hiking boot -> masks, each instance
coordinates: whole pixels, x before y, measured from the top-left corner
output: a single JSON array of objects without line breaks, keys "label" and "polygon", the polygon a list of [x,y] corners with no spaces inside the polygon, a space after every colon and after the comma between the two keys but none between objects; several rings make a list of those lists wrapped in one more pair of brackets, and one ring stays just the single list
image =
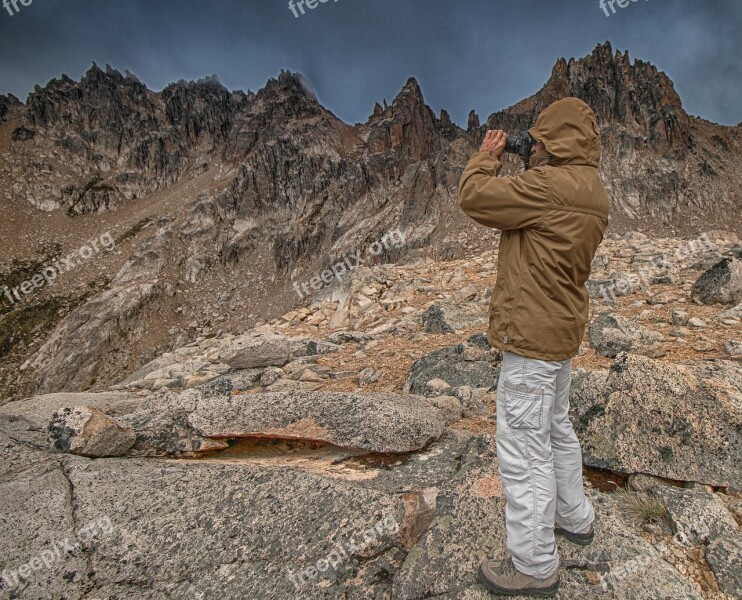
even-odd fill
[{"label": "hiking boot", "polygon": [[571,532],[565,529],[559,527],[555,527],[554,532],[557,535],[561,535],[565,537],[570,541],[576,544],[584,546],[588,545],[594,540],[594,528],[591,523],[586,529],[581,532]]},{"label": "hiking boot", "polygon": [[539,597],[554,597],[558,591],[560,582],[559,568],[549,577],[541,579],[521,573],[514,566],[511,559],[501,561],[495,560],[486,560],[481,563],[479,571],[479,580],[488,590],[496,594],[514,596],[523,595]]}]

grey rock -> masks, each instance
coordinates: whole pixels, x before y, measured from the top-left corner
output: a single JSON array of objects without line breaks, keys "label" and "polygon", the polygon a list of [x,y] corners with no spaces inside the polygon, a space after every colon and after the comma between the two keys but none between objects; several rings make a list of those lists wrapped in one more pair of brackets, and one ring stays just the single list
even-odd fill
[{"label": "grey rock", "polygon": [[472,303],[462,303],[452,304],[439,302],[432,305],[422,316],[423,330],[428,333],[452,333],[475,326],[487,324],[487,311],[486,306]]},{"label": "grey rock", "polygon": [[349,342],[360,342],[373,339],[372,335],[363,332],[355,331],[338,331],[328,335],[325,339],[329,342],[338,345]]},{"label": "grey rock", "polygon": [[132,428],[123,426],[93,407],[78,406],[60,409],[55,412],[48,427],[48,437],[50,446],[56,451],[70,453],[93,458],[123,456],[133,447],[136,440],[136,434]]},{"label": "grey rock", "polygon": [[742,260],[733,257],[723,259],[701,275],[694,284],[691,293],[691,299],[700,304],[713,304],[718,303],[728,305],[738,304],[742,299]]},{"label": "grey rock", "polygon": [[142,404],[143,398],[127,392],[101,392],[97,393],[60,393],[41,395],[8,404],[0,407],[0,414],[22,417],[37,426],[45,429],[54,414],[58,409],[72,406],[87,406],[95,408],[107,415],[114,417],[132,413]]},{"label": "grey rock", "polygon": [[324,340],[318,340],[302,337],[287,337],[266,331],[254,330],[246,334],[234,338],[226,342],[221,348],[219,354],[219,360],[233,368],[248,369],[273,366],[278,367],[283,367],[293,358],[315,356],[339,351],[340,346]]},{"label": "grey rock", "polygon": [[738,305],[723,311],[717,316],[721,319],[742,319],[742,304],[738,304]]},{"label": "grey rock", "polygon": [[[95,571],[96,596],[114,594],[120,597],[140,597],[221,598],[290,598],[316,599],[340,597],[363,584],[353,582],[350,575],[368,560],[396,547],[403,547],[401,528],[407,510],[402,500],[396,495],[365,488],[346,481],[293,469],[205,461],[187,464],[159,460],[113,459],[104,462],[72,462],[68,473],[75,489],[78,520],[85,523],[102,514],[112,517],[112,533],[95,544],[88,554]],[[329,559],[337,566],[327,568]],[[172,537],[162,532],[178,532]]]},{"label": "grey rock", "polygon": [[737,531],[737,525],[733,517],[726,508],[724,504],[715,494],[698,490],[662,486],[653,489],[653,493],[667,509],[669,518],[676,537],[682,543],[689,546],[696,546],[706,544],[713,540]]},{"label": "grey rock", "polygon": [[278,367],[269,367],[264,371],[260,377],[260,384],[263,388],[271,385],[277,381],[285,376],[284,370]]},{"label": "grey rock", "polygon": [[363,387],[377,382],[380,378],[381,374],[381,370],[377,370],[372,367],[367,367],[361,371],[358,375],[357,379],[359,386]]},{"label": "grey rock", "polygon": [[[742,365],[738,361],[717,359],[713,361],[704,361],[692,362],[682,365],[698,378],[704,380],[709,380],[726,385],[732,390],[742,394]],[[737,397],[732,393],[729,399],[734,404]]]},{"label": "grey rock", "polygon": [[325,442],[346,448],[361,449],[377,452],[402,453],[421,449],[441,436],[444,428],[443,417],[440,411],[429,405],[422,397],[397,395],[390,393],[343,393],[288,392],[220,397],[201,400],[188,418],[189,425],[203,436],[209,438],[271,437],[281,439],[299,439]]},{"label": "grey rock", "polygon": [[404,389],[406,393],[425,393],[427,382],[433,379],[441,379],[453,388],[467,385],[474,388],[489,387],[496,386],[499,375],[499,367],[493,367],[490,361],[468,361],[466,354],[468,348],[481,349],[479,347],[467,344],[459,344],[433,352],[415,362],[407,378]]},{"label": "grey rock", "polygon": [[429,398],[449,394],[452,390],[451,386],[445,381],[439,378],[435,378],[426,382],[423,395]]},{"label": "grey rock", "polygon": [[119,418],[119,422],[133,428],[137,434],[137,440],[130,454],[148,456],[178,455],[189,456],[215,450],[222,450],[228,447],[227,443],[221,440],[206,439],[188,423],[188,417],[196,408],[200,399],[213,397],[207,389],[203,392],[193,388],[180,393],[163,390],[152,394],[145,399],[136,412]]},{"label": "grey rock", "polygon": [[742,440],[738,434],[742,421],[742,398],[740,366],[731,361],[721,361],[696,373],[691,368],[624,353],[616,359],[609,372],[596,372],[575,378],[571,395],[571,417],[582,443],[584,461],[586,465],[629,473],[644,473],[675,480],[694,481],[717,486],[741,485],[742,475],[737,466],[742,458]]},{"label": "grey rock", "polygon": [[286,337],[270,333],[252,333],[237,337],[227,342],[220,350],[219,360],[233,368],[248,369],[273,366],[280,367],[288,363],[293,349],[290,341]]},{"label": "grey rock", "polygon": [[36,447],[47,448],[47,427],[56,410],[66,407],[80,405],[93,407],[98,409],[105,414],[115,418],[132,413],[142,404],[143,398],[131,394],[127,392],[104,392],[100,393],[64,393],[41,395],[18,401],[0,407],[0,420],[12,426],[15,440],[21,440]]},{"label": "grey rock", "polygon": [[488,339],[486,334],[482,332],[471,335],[467,340],[467,343],[472,346],[475,346],[484,350],[490,351],[494,350]]},{"label": "grey rock", "polygon": [[610,314],[606,314],[599,317],[592,323],[589,329],[589,341],[590,345],[599,355],[607,357],[614,358],[621,352],[632,350],[636,343],[636,334],[632,325],[625,319]]},{"label": "grey rock", "polygon": [[[52,597],[81,598],[89,584],[86,551],[87,545],[78,542],[77,533],[88,521],[76,520],[73,513],[73,489],[62,465],[47,454],[14,442],[0,430],[0,514],[4,515],[0,521],[0,562],[2,574],[9,579],[0,579],[0,597],[5,598],[27,598],[35,600],[46,600]],[[64,552],[66,540],[75,544],[71,552]],[[21,567],[26,578],[16,579]],[[103,513],[95,511],[93,518],[99,518]],[[43,556],[49,563],[49,568],[42,561]]]},{"label": "grey rock", "polygon": [[469,386],[461,386],[455,390],[455,394],[461,403],[465,417],[473,417],[486,414],[490,412],[481,400],[482,397],[487,390],[486,388],[479,388],[473,389]]},{"label": "grey rock", "polygon": [[742,357],[742,341],[736,340],[731,340],[725,344],[724,349],[724,353],[728,356],[734,358],[738,358]]},{"label": "grey rock", "polygon": [[683,326],[687,324],[690,318],[687,312],[679,310],[673,310],[671,316],[671,323],[675,325]]},{"label": "grey rock", "polygon": [[462,405],[457,397],[445,395],[427,398],[429,403],[441,411],[443,419],[446,425],[449,426],[461,420],[463,416],[463,410]]},{"label": "grey rock", "polygon": [[709,326],[701,319],[697,317],[693,317],[688,320],[687,324],[692,327],[699,328],[704,328]]},{"label": "grey rock", "polygon": [[722,592],[733,598],[742,598],[742,535],[738,532],[729,532],[723,537],[719,537],[708,545],[706,552],[706,559],[712,570]]},{"label": "grey rock", "polygon": [[323,355],[337,352],[341,349],[340,345],[325,340],[296,338],[291,338],[292,348],[292,357],[309,357]]}]

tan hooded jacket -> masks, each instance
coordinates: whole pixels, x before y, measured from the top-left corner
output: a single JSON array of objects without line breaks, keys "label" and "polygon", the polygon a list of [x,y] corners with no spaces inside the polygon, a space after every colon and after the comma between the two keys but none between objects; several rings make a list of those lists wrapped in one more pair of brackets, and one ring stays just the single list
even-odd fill
[{"label": "tan hooded jacket", "polygon": [[567,98],[553,104],[542,112],[529,132],[534,139],[542,142],[553,158],[547,165],[531,169],[515,177],[497,177],[503,164],[491,152],[477,152],[472,156],[461,177],[458,192],[460,207],[472,218],[483,225],[502,230],[499,253],[497,281],[490,304],[488,340],[497,348],[524,356],[544,360],[564,360],[576,355],[583,337],[589,313],[589,296],[586,287],[591,264],[608,222],[609,199],[597,172],[601,151],[599,131],[594,113],[587,104],[576,98]]}]

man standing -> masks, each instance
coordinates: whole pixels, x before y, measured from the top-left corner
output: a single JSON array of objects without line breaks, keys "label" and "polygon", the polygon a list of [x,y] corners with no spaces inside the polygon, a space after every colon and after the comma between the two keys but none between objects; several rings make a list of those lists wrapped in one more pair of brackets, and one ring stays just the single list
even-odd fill
[{"label": "man standing", "polygon": [[589,544],[593,538],[594,509],[583,491],[582,458],[579,443],[568,416],[571,358],[577,354],[588,320],[589,296],[586,287],[592,261],[608,223],[609,201],[596,169],[600,159],[600,137],[595,115],[588,105],[576,98],[566,98],[544,109],[528,133],[535,140],[528,170],[516,177],[497,177],[502,165],[499,160],[506,146],[506,133],[488,130],[480,151],[472,156],[462,175],[457,192],[461,209],[480,224],[502,230],[499,252],[497,281],[490,301],[488,340],[504,354],[497,392],[497,454],[506,500],[507,547],[513,558],[503,561],[485,560],[479,571],[480,581],[495,594],[553,597],[559,588],[559,557],[554,535],[558,532],[577,544]]}]

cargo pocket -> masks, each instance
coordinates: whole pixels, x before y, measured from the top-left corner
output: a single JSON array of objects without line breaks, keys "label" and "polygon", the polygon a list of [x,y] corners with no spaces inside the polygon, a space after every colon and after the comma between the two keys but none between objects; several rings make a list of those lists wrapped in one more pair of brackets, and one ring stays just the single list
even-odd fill
[{"label": "cargo pocket", "polygon": [[540,429],[542,425],[542,420],[544,393],[544,388],[532,388],[525,385],[514,385],[504,380],[503,387],[505,399],[505,411],[506,421],[511,429]]}]

